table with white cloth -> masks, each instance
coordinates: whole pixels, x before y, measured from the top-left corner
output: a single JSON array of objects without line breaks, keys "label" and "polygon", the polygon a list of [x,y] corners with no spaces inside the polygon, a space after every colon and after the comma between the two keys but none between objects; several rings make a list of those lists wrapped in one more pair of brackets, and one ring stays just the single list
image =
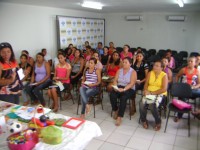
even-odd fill
[{"label": "table with white cloth", "polygon": [[[94,138],[102,135],[101,129],[100,128],[95,122],[89,121],[86,120],[85,122],[76,129],[72,129],[64,127],[60,127],[60,128],[62,131],[62,143],[55,145],[51,145],[43,143],[41,138],[39,142],[38,142],[34,148],[34,150],[47,150],[45,149],[52,150],[81,150],[85,148],[90,141]],[[6,140],[7,138],[10,134],[8,132],[0,134],[0,150],[8,150],[7,142]],[[60,114],[57,114],[50,112],[49,111],[48,115],[50,119],[58,118],[62,118],[67,120],[71,118],[71,117]],[[3,114],[1,111],[0,113],[1,117]],[[1,102],[0,104],[1,106]]]}]

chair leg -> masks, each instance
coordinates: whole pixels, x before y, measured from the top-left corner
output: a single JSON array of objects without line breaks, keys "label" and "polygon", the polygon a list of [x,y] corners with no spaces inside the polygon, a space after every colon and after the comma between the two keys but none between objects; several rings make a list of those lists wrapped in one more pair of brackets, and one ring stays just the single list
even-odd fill
[{"label": "chair leg", "polygon": [[188,137],[190,137],[190,112],[188,112]]},{"label": "chair leg", "polygon": [[130,121],[131,119],[131,108],[132,110],[131,105],[131,99],[129,99],[129,111]]},{"label": "chair leg", "polygon": [[95,114],[95,103],[93,99],[93,103],[94,113],[94,119],[96,117]]},{"label": "chair leg", "polygon": [[167,127],[168,123],[169,116],[170,114],[170,109],[168,112],[166,123],[164,132],[166,132]]},{"label": "chair leg", "polygon": [[78,98],[77,111],[77,116],[78,114],[80,101],[80,94],[79,93]]}]

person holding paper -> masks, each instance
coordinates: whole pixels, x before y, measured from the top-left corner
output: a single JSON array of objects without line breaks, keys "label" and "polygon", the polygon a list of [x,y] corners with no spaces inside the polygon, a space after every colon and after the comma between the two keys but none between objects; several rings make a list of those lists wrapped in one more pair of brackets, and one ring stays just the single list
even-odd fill
[{"label": "person holding paper", "polygon": [[[155,96],[155,97],[159,95],[159,97],[163,95],[167,95],[168,78],[167,77],[166,73],[162,71],[164,66],[162,62],[163,61],[158,60],[157,62],[156,60],[153,66],[153,70],[148,73],[146,79],[143,91],[143,95],[147,97],[147,96],[150,97]],[[152,103],[145,101],[144,100],[145,97],[143,97],[139,104],[140,118],[142,122],[143,126],[143,128],[147,129],[148,127],[148,122],[146,118],[147,112],[147,107],[151,110],[152,114],[155,119],[155,120],[156,126],[155,124],[154,130],[156,131],[160,130],[161,126],[161,119],[159,115],[158,108],[158,103],[162,103],[157,101],[152,100]],[[161,99],[162,101],[162,98]]]},{"label": "person holding paper", "polygon": [[12,103],[19,104],[19,94],[21,91],[21,86],[17,73],[18,64],[15,58],[15,54],[14,54],[12,46],[8,43],[4,42],[5,43],[0,43],[0,100]]},{"label": "person holding paper", "polygon": [[[62,84],[63,85],[56,84],[58,85],[58,87],[52,86],[52,87],[50,86],[48,90],[48,95],[53,101],[53,105],[52,103],[51,110],[52,108],[54,112],[57,112],[58,110],[58,96],[60,93],[60,91],[64,91],[63,90],[68,88],[69,90],[70,86],[70,78],[71,68],[70,64],[66,62],[66,55],[63,53],[59,53],[57,57],[58,57],[59,61],[59,62],[56,67],[55,70],[54,76],[53,80],[57,83],[59,83],[58,82]],[[62,86],[65,88],[61,89],[61,87]]]},{"label": "person holding paper", "polygon": [[38,104],[38,100],[45,108],[45,102],[42,91],[40,91],[48,87],[51,83],[50,75],[51,75],[50,69],[50,65],[49,62],[45,61],[43,53],[39,52],[41,53],[37,53],[36,58],[36,62],[32,73],[31,80],[31,81],[29,85],[26,89],[27,94],[30,96],[32,103]]},{"label": "person holding paper", "polygon": [[30,79],[32,68],[32,67],[28,62],[28,56],[26,54],[22,54],[20,57],[20,62],[19,67],[22,68],[24,77],[22,80],[22,83],[24,87],[22,91],[22,95],[24,103],[23,102],[23,106],[27,106],[29,104],[29,100],[27,99],[26,90],[25,90],[29,83],[30,83]]},{"label": "person holding paper", "polygon": [[[123,67],[117,71],[117,72],[114,79],[113,85],[114,89],[110,94],[110,99],[113,113],[115,114],[113,116],[115,120],[116,118],[116,126],[118,126],[120,125],[122,121],[122,116],[123,118],[126,107],[127,100],[132,97],[135,91],[135,85],[137,77],[135,70],[131,68],[131,63],[132,61],[130,57],[125,57],[123,61]],[[118,104],[118,98],[119,100],[119,107]]]},{"label": "person holding paper", "polygon": [[88,67],[83,75],[82,84],[80,88],[80,92],[81,98],[82,109],[80,118],[84,119],[85,117],[85,110],[87,115],[90,112],[91,108],[90,104],[88,104],[88,101],[90,97],[95,95],[98,94],[99,90],[99,86],[101,82],[101,75],[100,70],[95,68],[95,66],[97,63],[97,59],[95,58],[90,58],[89,62],[89,66]]}]

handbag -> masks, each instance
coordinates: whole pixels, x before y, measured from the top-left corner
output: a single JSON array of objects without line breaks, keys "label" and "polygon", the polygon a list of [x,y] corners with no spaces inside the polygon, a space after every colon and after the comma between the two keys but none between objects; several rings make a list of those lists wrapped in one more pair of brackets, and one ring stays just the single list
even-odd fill
[{"label": "handbag", "polygon": [[193,107],[191,105],[183,101],[177,99],[173,99],[172,102],[172,104],[176,107],[181,110],[186,109],[190,109]]},{"label": "handbag", "polygon": [[143,104],[151,104],[155,103],[158,108],[159,105],[162,101],[163,95],[145,95],[147,96],[143,96],[142,99]]}]

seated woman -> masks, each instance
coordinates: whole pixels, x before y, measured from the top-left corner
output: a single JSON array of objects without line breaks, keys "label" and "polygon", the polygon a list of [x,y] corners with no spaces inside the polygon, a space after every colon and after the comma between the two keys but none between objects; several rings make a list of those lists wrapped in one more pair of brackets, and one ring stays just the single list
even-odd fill
[{"label": "seated woman", "polygon": [[[136,55],[136,60],[132,67],[136,72],[137,74],[136,87],[136,91],[139,90],[143,90],[145,81],[146,81],[147,73],[148,75],[149,68],[147,63],[145,63],[144,58],[144,54],[142,52],[138,52]],[[136,92],[132,101],[132,106],[131,115],[135,115],[134,114],[136,111],[135,100],[136,94]]]},{"label": "seated woman", "polygon": [[108,53],[108,47],[104,46],[106,47],[103,48],[104,52],[101,56],[101,62],[103,66],[103,73],[105,71],[107,63],[108,63],[109,57],[110,55]]},{"label": "seated woman", "polygon": [[161,126],[161,119],[158,112],[158,108],[159,104],[163,101],[158,101],[161,100],[162,100],[162,96],[165,95],[167,95],[167,89],[168,81],[166,73],[162,71],[163,69],[163,65],[162,61],[156,61],[153,66],[153,70],[148,73],[145,83],[144,88],[143,95],[145,96],[150,95],[159,95],[159,97],[157,97],[161,99],[154,101],[152,99],[152,103],[145,101],[144,100],[145,97],[143,97],[142,101],[140,101],[139,106],[140,114],[140,118],[143,124],[143,128],[147,129],[148,127],[148,122],[146,118],[147,114],[147,105],[150,110],[151,110],[152,114],[155,119],[156,126],[155,124],[154,130],[156,131],[160,130]]},{"label": "seated woman", "polygon": [[86,110],[86,114],[90,113],[91,107],[88,103],[88,101],[90,97],[95,95],[98,94],[99,90],[99,86],[101,82],[101,75],[100,70],[96,69],[95,66],[97,63],[97,62],[96,58],[90,58],[89,62],[89,66],[88,67],[83,75],[82,84],[80,88],[80,92],[81,98],[82,109],[80,118],[84,119],[85,117],[85,108]]},{"label": "seated woman", "polygon": [[172,83],[173,77],[172,76],[172,72],[170,68],[168,67],[169,61],[169,59],[165,57],[162,59],[162,61],[164,66],[163,71],[167,74],[168,80],[168,89],[170,89]]},{"label": "seated woman", "polygon": [[111,55],[112,55],[113,52],[116,51],[116,47],[115,49],[114,44],[113,42],[109,42],[109,49],[108,54]]},{"label": "seated woman", "polygon": [[123,60],[125,57],[130,57],[132,60],[133,56],[133,55],[130,51],[129,53],[130,47],[129,45],[124,45],[123,50],[120,54],[120,58]]},{"label": "seated woman", "polygon": [[9,43],[5,42],[4,43],[0,43],[0,100],[16,104],[19,104],[19,94],[21,91],[21,85],[18,77],[17,76],[16,71],[18,67],[18,64],[15,58],[15,55],[13,51],[12,47]]},{"label": "seated woman", "polygon": [[[122,120],[121,119],[124,115],[125,110],[127,102],[127,100],[133,96],[135,88],[135,84],[137,77],[136,72],[131,67],[131,61],[132,61],[129,57],[125,57],[123,61],[123,67],[117,71],[116,75],[115,76],[113,86],[117,86],[118,88],[115,87],[113,91],[111,91],[110,95],[110,99],[112,107],[112,110],[114,114],[113,116],[116,121],[116,126],[118,126],[120,125]],[[119,107],[118,104],[117,99],[119,99]]]},{"label": "seated woman", "polygon": [[169,67],[171,69],[175,69],[175,60],[173,56],[172,57],[172,52],[169,48],[166,52],[166,58],[170,59],[169,60],[168,68]]},{"label": "seated woman", "polygon": [[[95,65],[95,68],[99,70],[100,70],[100,74],[102,72],[103,66],[99,59],[99,53],[98,52],[94,52],[92,56],[94,58],[98,61],[97,62]],[[85,71],[89,66],[89,60],[88,62],[87,60],[86,65],[84,72],[85,72]]]},{"label": "seated woman", "polygon": [[43,97],[43,94],[41,90],[45,89],[46,88],[51,84],[50,75],[50,64],[46,61],[45,61],[43,53],[39,52],[41,53],[37,53],[36,58],[36,62],[32,73],[31,80],[30,84],[26,89],[27,94],[30,96],[32,103],[38,103],[38,99],[43,106],[45,106],[45,101]]},{"label": "seated woman", "polygon": [[[194,57],[190,57],[188,58],[188,62],[187,66],[181,69],[176,76],[176,82],[177,82],[182,78],[181,82],[186,83],[187,83],[191,86],[192,90],[192,98],[195,98],[200,97],[200,73],[196,67],[195,69],[196,62],[196,58]],[[182,113],[178,113],[178,115],[179,116],[175,117],[174,121],[177,122],[178,122],[180,118],[181,119],[183,114]],[[183,100],[185,99],[179,98],[182,100]]]},{"label": "seated woman", "polygon": [[72,85],[77,84],[80,79],[82,76],[82,74],[84,66],[84,60],[82,56],[81,52],[78,48],[75,52],[75,56],[71,63],[72,69],[71,77],[71,81]]},{"label": "seated woman", "polygon": [[22,83],[24,87],[22,91],[22,95],[24,103],[23,102],[23,106],[27,106],[29,104],[29,100],[27,98],[26,90],[25,90],[29,83],[30,83],[30,79],[32,68],[32,67],[28,62],[28,56],[26,54],[22,54],[20,57],[20,62],[19,67],[23,69],[23,72],[25,76],[22,81]]},{"label": "seated woman", "polygon": [[[114,79],[115,76],[117,72],[120,68],[122,66],[119,54],[116,50],[111,56],[111,57],[107,66],[107,77],[108,75],[110,79]],[[108,84],[107,89],[108,92],[111,92],[113,88],[112,89],[113,82],[112,82]]]},{"label": "seated woman", "polygon": [[26,50],[22,50],[21,54],[23,54],[27,55],[28,59],[27,57],[28,62],[31,66],[32,68],[34,65],[34,60],[30,55],[29,57],[29,52]]},{"label": "seated woman", "polygon": [[53,105],[52,103],[51,110],[52,108],[54,112],[57,112],[58,110],[58,95],[61,93],[59,92],[68,88],[69,90],[70,86],[70,78],[71,68],[70,64],[66,62],[66,57],[64,53],[59,53],[58,56],[59,62],[56,67],[55,70],[54,76],[53,80],[56,82],[61,82],[64,88],[65,89],[60,89],[60,87],[56,87],[52,86],[52,87],[50,86],[48,90],[48,95],[53,101]]}]

